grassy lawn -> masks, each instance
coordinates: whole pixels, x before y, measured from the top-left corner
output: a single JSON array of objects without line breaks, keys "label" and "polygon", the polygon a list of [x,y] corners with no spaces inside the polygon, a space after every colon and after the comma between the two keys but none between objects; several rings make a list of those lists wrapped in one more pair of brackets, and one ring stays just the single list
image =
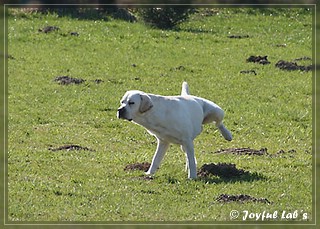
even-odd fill
[{"label": "grassy lawn", "polygon": [[[182,23],[177,30],[162,30],[150,28],[141,22],[134,23],[108,18],[104,20],[89,20],[58,16],[54,14],[27,14],[12,11],[8,19],[8,108],[8,221],[212,221],[216,222],[237,220],[242,221],[246,210],[250,213],[278,212],[278,217],[269,221],[288,221],[294,218],[292,213],[298,210],[298,216],[292,220],[305,222],[315,220],[312,211],[312,72],[281,70],[274,65],[280,60],[292,61],[302,57],[312,57],[312,13],[298,9],[277,14],[266,13],[250,10],[216,9],[211,16],[202,12],[192,15],[189,21]],[[188,82],[192,94],[206,98],[219,104],[226,112],[225,123],[235,138],[230,142],[225,141],[213,124],[204,126],[203,132],[194,142],[199,169],[205,163],[233,163],[237,168],[248,171],[250,175],[229,179],[215,176],[208,179],[188,180],[184,170],[185,156],[175,144],[171,146],[154,178],[150,180],[143,179],[143,171],[123,171],[126,165],[138,162],[151,162],[157,141],[141,127],[116,118],[116,112],[121,97],[127,90],[134,89],[162,95],[178,95],[184,79]],[[236,195],[242,194],[270,200],[270,204],[255,202],[221,202],[216,200],[221,194]],[[254,155],[214,154],[217,150],[244,147],[255,149],[267,148],[268,154],[260,156]],[[85,79],[84,83],[77,85],[60,85],[54,79],[59,76],[66,76]],[[246,59],[252,55],[268,56],[270,64],[247,63]],[[93,150],[50,150],[67,144],[76,144]],[[60,30],[47,33],[37,32],[46,25],[57,26]],[[230,218],[231,209],[239,211],[239,217],[235,220]],[[298,64],[311,64],[310,60],[298,60]],[[80,36],[72,36],[69,32],[77,32]],[[228,38],[233,35],[243,38]],[[287,219],[281,218],[283,211]],[[307,214],[307,219],[303,219],[303,213]]]}]

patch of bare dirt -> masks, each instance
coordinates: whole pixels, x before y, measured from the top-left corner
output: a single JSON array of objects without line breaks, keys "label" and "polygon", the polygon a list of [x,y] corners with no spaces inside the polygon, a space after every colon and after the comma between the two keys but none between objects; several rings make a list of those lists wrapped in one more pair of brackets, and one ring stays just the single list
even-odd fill
[{"label": "patch of bare dirt", "polygon": [[80,84],[86,81],[83,79],[74,78],[67,76],[59,76],[55,78],[54,81],[55,81],[62,85],[76,84]]},{"label": "patch of bare dirt", "polygon": [[286,152],[286,151],[281,149],[282,150],[280,150],[276,153],[274,154],[270,154],[271,157],[275,157],[288,158],[286,157],[292,158],[294,157],[294,153],[296,153],[296,150],[294,149],[292,149]]},{"label": "patch of bare dirt", "polygon": [[[313,68],[313,66],[311,65],[299,65],[295,62],[291,62],[282,60],[280,60],[274,65],[278,68],[282,70],[293,71],[298,70],[302,71],[306,71],[307,72],[312,70]],[[294,59],[297,60],[303,60],[301,59]]]},{"label": "patch of bare dirt", "polygon": [[260,150],[248,148],[229,148],[227,149],[222,149],[215,152],[213,153],[220,154],[225,153],[229,153],[239,155],[257,155],[259,156],[264,155],[268,155],[267,148],[261,148]]},{"label": "patch of bare dirt", "polygon": [[54,31],[60,30],[60,28],[56,26],[46,26],[41,29],[38,29],[38,32],[48,33]]},{"label": "patch of bare dirt", "polygon": [[267,64],[271,64],[270,63],[267,58],[267,56],[251,56],[245,61],[250,62],[257,63],[265,65]]},{"label": "patch of bare dirt", "polygon": [[293,149],[286,151],[282,149],[279,150],[275,153],[268,153],[268,149],[266,148],[261,148],[260,150],[248,148],[230,148],[226,149],[222,149],[215,152],[213,153],[216,154],[226,154],[243,155],[263,156],[267,156],[272,158],[283,157],[281,158],[292,157],[290,158],[294,157],[294,153],[296,153],[296,151],[297,150]]},{"label": "patch of bare dirt", "polygon": [[217,176],[225,178],[232,178],[241,176],[246,174],[249,175],[250,173],[241,169],[237,169],[235,164],[219,163],[217,164],[211,163],[209,164],[205,164],[201,166],[197,173],[198,177],[207,177],[211,175]]},{"label": "patch of bare dirt", "polygon": [[75,31],[69,33],[71,34],[69,35],[74,36],[79,36],[79,33]]},{"label": "patch of bare dirt", "polygon": [[123,169],[126,171],[141,170],[146,172],[146,170],[147,172],[151,164],[148,162],[143,162],[141,163],[137,163],[129,164]]},{"label": "patch of bare dirt", "polygon": [[274,46],[279,47],[283,47],[284,48],[288,46],[285,44],[277,44]]},{"label": "patch of bare dirt", "polygon": [[71,144],[67,144],[69,145],[65,145],[55,148],[51,148],[50,146],[49,150],[54,151],[58,151],[65,150],[69,151],[74,150],[81,150],[94,151],[94,150],[87,148],[89,147],[84,147],[77,145]]},{"label": "patch of bare dirt", "polygon": [[252,74],[257,75],[256,71],[254,70],[243,70],[239,72],[242,74]]},{"label": "patch of bare dirt", "polygon": [[181,65],[177,67],[170,68],[170,71],[184,71],[186,69],[185,66]]},{"label": "patch of bare dirt", "polygon": [[312,58],[305,56],[302,57],[294,59],[294,61],[306,61],[310,60],[311,62]]},{"label": "patch of bare dirt", "polygon": [[[303,56],[304,57],[297,58],[292,61],[279,60],[274,66],[282,70],[293,71],[299,70],[305,72],[312,71],[314,67],[312,64],[306,65],[302,65],[297,63],[297,62],[302,61],[311,61],[313,60],[309,57]],[[251,56],[245,60],[248,62],[250,62],[257,63],[265,65],[265,64],[269,64],[272,62],[268,61],[267,56]],[[242,71],[239,73],[254,73],[251,71]]]},{"label": "patch of bare dirt", "polygon": [[233,202],[242,202],[240,203],[247,202],[256,202],[270,204],[272,203],[267,199],[265,198],[256,198],[249,195],[242,194],[238,195],[234,195],[222,194],[218,196],[216,200],[220,202],[226,203]]},{"label": "patch of bare dirt", "polygon": [[239,39],[245,38],[249,38],[249,35],[229,35],[228,38]]},{"label": "patch of bare dirt", "polygon": [[97,84],[103,83],[104,81],[100,79],[96,79],[93,81]]}]

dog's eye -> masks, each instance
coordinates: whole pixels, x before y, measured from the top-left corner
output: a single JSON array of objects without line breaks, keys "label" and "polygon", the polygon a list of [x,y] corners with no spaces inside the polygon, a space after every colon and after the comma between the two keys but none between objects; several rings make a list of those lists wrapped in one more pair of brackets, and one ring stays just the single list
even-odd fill
[{"label": "dog's eye", "polygon": [[134,102],[130,102],[127,104],[131,105],[136,104]]}]

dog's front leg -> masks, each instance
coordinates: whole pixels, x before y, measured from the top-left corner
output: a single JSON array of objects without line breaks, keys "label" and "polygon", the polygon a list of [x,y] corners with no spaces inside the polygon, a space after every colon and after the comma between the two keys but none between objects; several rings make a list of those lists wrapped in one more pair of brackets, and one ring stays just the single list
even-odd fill
[{"label": "dog's front leg", "polygon": [[188,169],[188,177],[189,179],[193,179],[197,178],[196,165],[196,161],[194,151],[194,146],[192,141],[190,141],[185,143],[184,143],[181,148],[185,151],[187,159],[186,169],[187,167]]},{"label": "dog's front leg", "polygon": [[158,143],[157,148],[152,161],[151,165],[149,169],[146,173],[148,175],[154,174],[157,169],[158,169],[161,162],[169,146],[169,143],[158,139]]}]

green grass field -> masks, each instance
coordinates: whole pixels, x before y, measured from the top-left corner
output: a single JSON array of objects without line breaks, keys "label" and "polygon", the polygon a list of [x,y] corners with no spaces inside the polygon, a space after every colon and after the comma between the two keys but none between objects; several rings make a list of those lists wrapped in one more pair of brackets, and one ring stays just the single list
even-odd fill
[{"label": "green grass field", "polygon": [[[134,23],[108,18],[104,20],[90,20],[59,16],[55,14],[25,13],[18,10],[11,10],[8,20],[8,140],[8,220],[13,222],[74,221],[89,221],[116,222],[120,221],[213,222],[241,222],[246,213],[278,212],[277,218],[268,220],[282,223],[287,221],[312,222],[314,218],[312,208],[312,72],[280,70],[274,66],[280,60],[293,61],[297,58],[312,57],[312,12],[300,9],[277,11],[215,9],[210,17],[203,13],[196,13],[174,30],[162,30],[151,28],[141,22]],[[212,100],[226,111],[225,123],[235,138],[230,142],[225,141],[214,125],[207,125],[194,143],[199,168],[206,163],[232,163],[251,174],[233,179],[214,177],[208,179],[188,180],[184,170],[185,156],[175,144],[171,146],[153,180],[144,180],[142,171],[123,171],[126,165],[138,162],[151,162],[156,146],[156,139],[148,134],[141,126],[115,118],[120,99],[126,90],[135,89],[162,95],[179,95],[184,79],[188,82],[192,94]],[[272,203],[240,202],[220,203],[216,198],[222,194],[236,195],[243,194],[259,198],[266,198]],[[256,149],[267,148],[269,155],[257,156],[252,155],[214,154],[217,150],[242,147]],[[56,77],[66,75],[87,80],[80,85],[61,85],[54,81]],[[246,63],[246,59],[252,55],[267,55],[271,64]],[[75,144],[95,150],[55,151],[50,150],[68,144]],[[58,26],[60,30],[45,34],[37,31],[47,25]],[[232,210],[239,211],[239,217],[233,220],[229,215]],[[232,35],[249,36],[240,39],[227,37]],[[256,74],[243,74],[239,72],[253,70]],[[304,60],[297,64],[311,64],[310,60]],[[80,36],[71,36],[69,32],[78,32]],[[96,79],[104,80],[97,85]],[[281,218],[283,212],[288,219]],[[248,218],[244,221],[256,221]]]}]

